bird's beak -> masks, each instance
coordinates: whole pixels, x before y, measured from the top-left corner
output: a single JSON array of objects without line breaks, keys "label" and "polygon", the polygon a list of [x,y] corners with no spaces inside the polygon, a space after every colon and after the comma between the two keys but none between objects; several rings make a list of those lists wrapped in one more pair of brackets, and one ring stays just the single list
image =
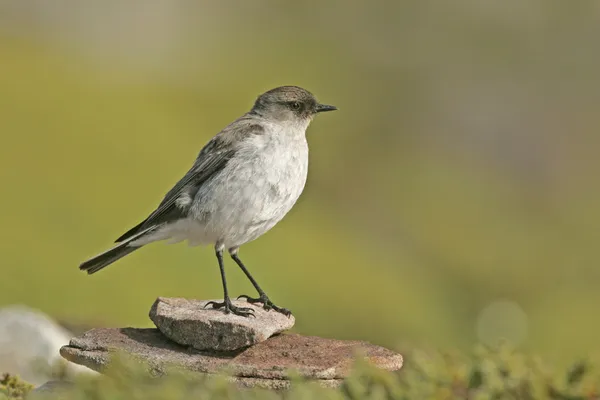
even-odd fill
[{"label": "bird's beak", "polygon": [[321,104],[317,104],[316,109],[316,113],[331,111],[337,110],[337,107],[330,105]]}]

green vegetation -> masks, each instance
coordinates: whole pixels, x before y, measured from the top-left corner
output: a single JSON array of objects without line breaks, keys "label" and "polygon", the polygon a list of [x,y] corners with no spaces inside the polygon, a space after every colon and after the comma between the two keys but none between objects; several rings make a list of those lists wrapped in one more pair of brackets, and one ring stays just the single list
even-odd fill
[{"label": "green vegetation", "polygon": [[19,400],[23,399],[28,392],[34,387],[28,383],[23,381],[17,377],[6,373],[0,377],[0,399],[12,399]]},{"label": "green vegetation", "polygon": [[[312,399],[399,399],[403,400],[424,399],[437,399],[556,400],[591,400],[600,397],[600,375],[598,369],[586,362],[577,362],[567,369],[556,373],[546,367],[538,360],[513,351],[507,345],[494,350],[481,347],[469,357],[458,354],[443,354],[432,352],[415,352],[407,356],[405,366],[400,372],[392,373],[379,370],[362,361],[357,362],[351,376],[337,389],[326,389],[294,377],[291,390],[278,393],[261,389],[238,389],[223,377],[209,378],[191,378],[183,374],[174,373],[168,377],[150,378],[144,371],[134,364],[122,361],[109,370],[107,376],[78,378],[75,387],[59,398],[77,400],[91,399],[166,400],[184,398],[211,399],[285,399],[289,400]],[[19,399],[28,391],[28,386],[11,377],[5,377],[0,390],[10,398]],[[6,391],[5,387],[18,388]]]}]

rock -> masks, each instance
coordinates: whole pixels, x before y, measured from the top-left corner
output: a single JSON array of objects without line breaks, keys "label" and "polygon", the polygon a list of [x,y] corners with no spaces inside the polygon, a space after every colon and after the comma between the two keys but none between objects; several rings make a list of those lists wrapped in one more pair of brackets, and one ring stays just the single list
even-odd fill
[{"label": "rock", "polygon": [[156,326],[166,337],[179,344],[192,347],[198,350],[232,351],[253,345],[264,341],[275,334],[285,331],[293,327],[296,319],[292,316],[286,316],[274,311],[266,311],[260,306],[255,306],[244,301],[233,300],[234,305],[253,308],[255,317],[243,317],[232,314],[226,314],[221,311],[210,308],[204,308],[209,301],[191,300],[180,298],[168,298],[158,297],[150,311],[150,317]]},{"label": "rock", "polygon": [[[0,309],[0,373],[5,372],[20,376],[24,380],[38,386],[50,378],[49,373],[51,368],[56,362],[60,361],[59,350],[62,346],[68,343],[72,335],[46,315],[36,310],[20,305],[14,305]],[[76,365],[68,365],[66,373],[81,372],[93,372],[86,368]]]},{"label": "rock", "polygon": [[70,390],[72,390],[74,386],[74,383],[67,381],[62,381],[56,380],[54,381],[49,381],[31,391],[27,396],[27,399],[30,400],[38,398],[42,399],[46,399],[51,395],[53,400],[65,398],[69,398],[72,396],[68,396]]},{"label": "rock", "polygon": [[67,360],[101,372],[110,364],[111,354],[115,351],[122,351],[145,364],[149,371],[154,375],[167,375],[171,367],[199,374],[216,374],[226,368],[233,380],[243,387],[260,387],[274,389],[283,389],[289,387],[288,370],[294,370],[303,376],[318,381],[323,385],[333,387],[339,385],[342,379],[347,376],[352,365],[356,350],[360,349],[370,362],[382,369],[393,371],[401,368],[403,360],[401,355],[384,348],[360,341],[345,341],[293,334],[282,334],[274,336],[249,348],[230,352],[200,351],[174,343],[161,334],[157,329],[115,328],[101,328],[92,330],[79,337],[72,339],[69,345],[61,348],[60,354]]}]

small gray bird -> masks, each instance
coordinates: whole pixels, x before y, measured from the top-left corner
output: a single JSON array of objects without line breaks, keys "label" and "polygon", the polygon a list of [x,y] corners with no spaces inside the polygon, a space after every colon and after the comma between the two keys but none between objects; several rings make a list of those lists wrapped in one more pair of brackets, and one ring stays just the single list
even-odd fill
[{"label": "small gray bird", "polygon": [[251,110],[226,127],[208,142],[200,152],[194,164],[181,180],[168,192],[156,210],[143,221],[118,238],[114,247],[82,263],[79,268],[92,274],[149,243],[164,240],[174,243],[187,240],[190,246],[214,244],[223,285],[224,302],[210,302],[211,307],[242,316],[251,316],[252,308],[233,306],[228,293],[222,252],[227,249],[232,258],[245,274],[259,294],[258,299],[242,295],[250,303],[261,303],[266,311],[271,309],[289,316],[291,311],[275,305],[257,283],[238,256],[240,246],[260,237],[282,219],[297,201],[305,185],[308,166],[308,147],[305,134],[307,127],[317,113],[336,110],[335,106],[320,104],[310,92],[297,86],[283,86],[271,90],[259,96]]}]

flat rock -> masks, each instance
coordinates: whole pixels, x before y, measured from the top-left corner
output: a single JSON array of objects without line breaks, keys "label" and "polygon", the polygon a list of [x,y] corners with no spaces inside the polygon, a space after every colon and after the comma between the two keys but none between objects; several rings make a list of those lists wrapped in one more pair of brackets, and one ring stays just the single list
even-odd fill
[{"label": "flat rock", "polygon": [[118,328],[101,328],[92,330],[79,337],[72,339],[69,345],[61,348],[60,353],[65,359],[101,372],[110,364],[111,354],[116,351],[121,351],[144,363],[153,375],[166,375],[173,368],[201,374],[217,374],[225,369],[240,386],[283,389],[289,386],[288,371],[293,370],[305,377],[316,380],[325,386],[337,386],[349,373],[357,350],[361,349],[363,355],[372,363],[382,369],[393,371],[401,368],[403,359],[401,355],[379,346],[360,341],[346,341],[294,334],[279,334],[249,348],[230,352],[201,351],[173,343],[156,329]]},{"label": "flat rock", "polygon": [[166,337],[179,344],[192,347],[198,350],[232,351],[257,344],[266,340],[270,337],[293,327],[296,319],[292,316],[288,317],[275,311],[266,311],[261,306],[255,306],[247,302],[234,300],[234,305],[242,307],[249,307],[255,310],[254,317],[244,317],[231,314],[226,314],[222,311],[204,307],[211,300],[190,300],[182,298],[169,298],[159,297],[154,303],[150,311],[150,317],[156,326]]}]

